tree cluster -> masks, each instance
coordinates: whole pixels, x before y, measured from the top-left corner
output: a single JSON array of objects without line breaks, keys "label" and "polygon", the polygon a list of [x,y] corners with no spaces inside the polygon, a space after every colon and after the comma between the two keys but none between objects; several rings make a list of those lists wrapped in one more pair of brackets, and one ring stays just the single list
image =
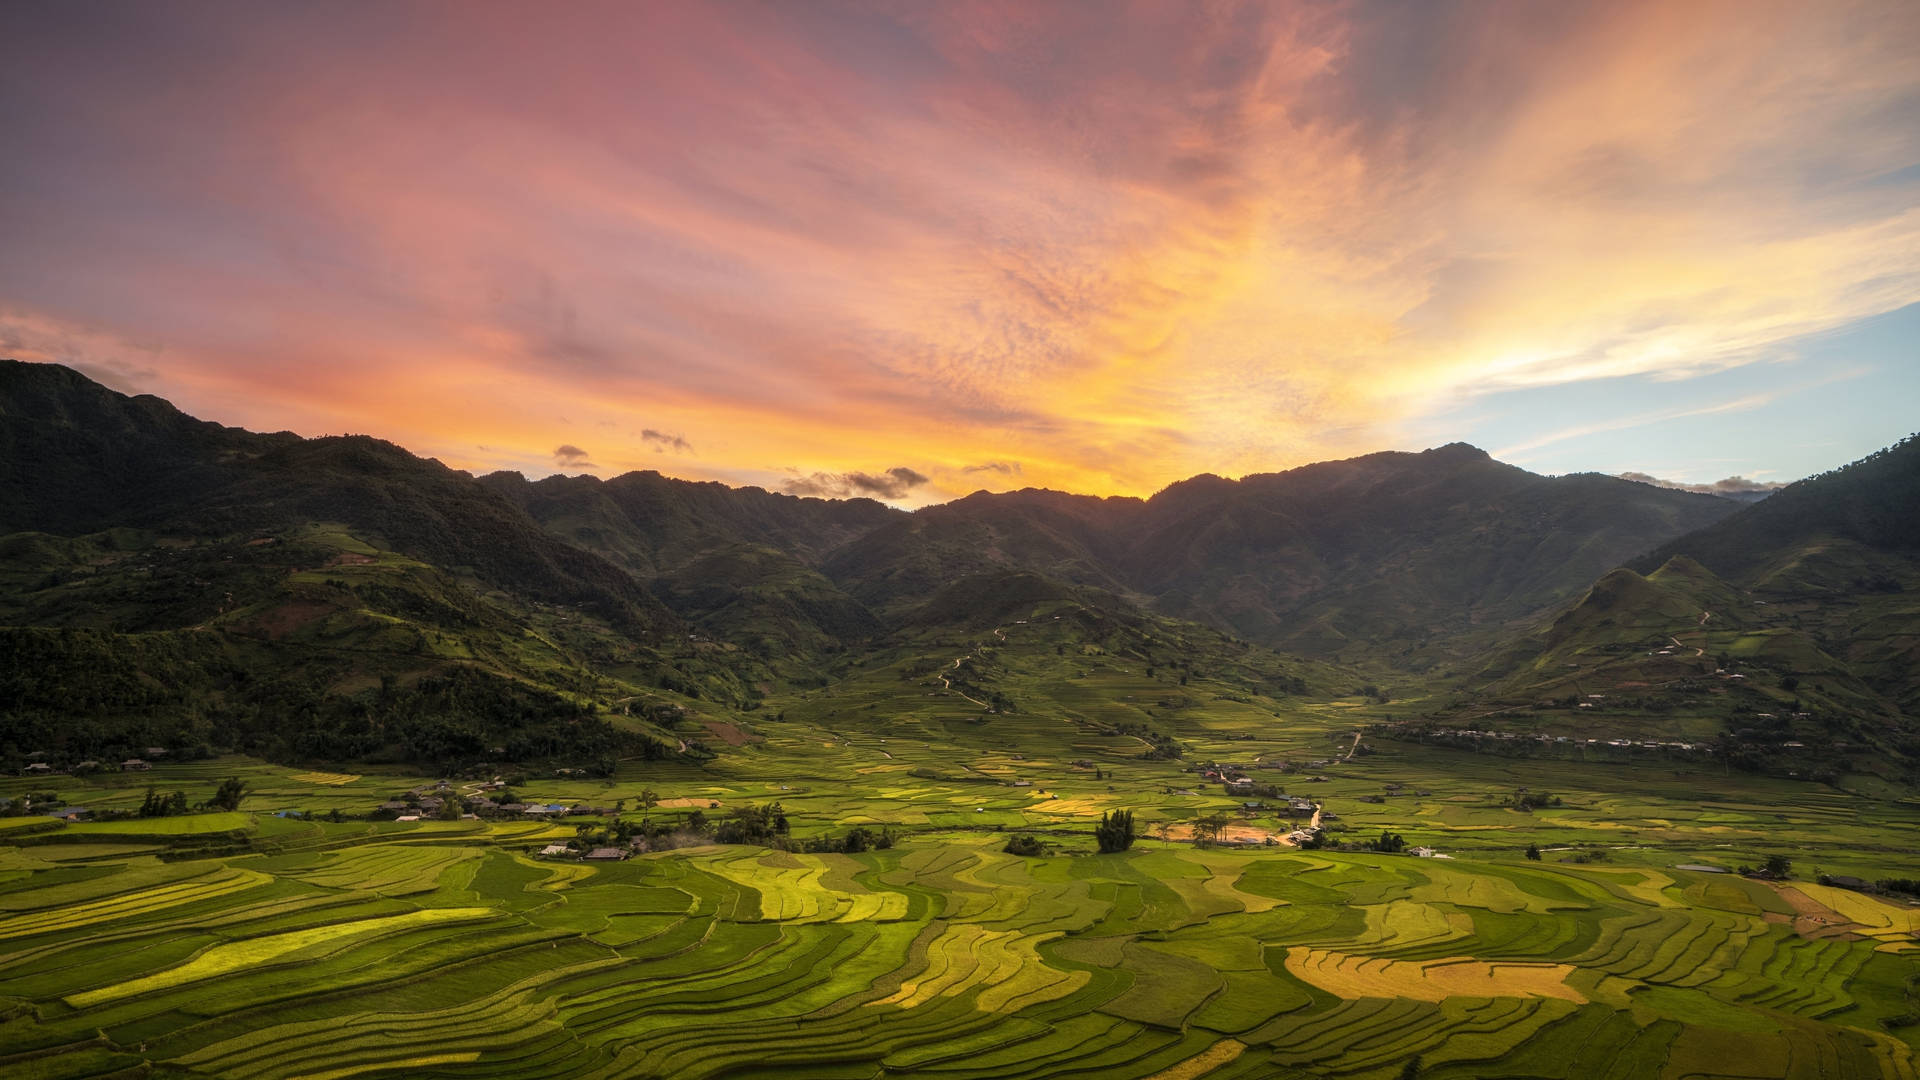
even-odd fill
[{"label": "tree cluster", "polygon": [[1508,805],[1516,809],[1529,812],[1538,809],[1559,807],[1563,804],[1560,797],[1549,792],[1534,792],[1518,791],[1509,796]]},{"label": "tree cluster", "polygon": [[1003,849],[1005,853],[1021,856],[1039,856],[1045,853],[1044,844],[1037,838],[1028,834],[1018,834],[1009,839]]},{"label": "tree cluster", "polygon": [[1134,815],[1131,810],[1116,810],[1103,813],[1101,821],[1094,832],[1099,851],[1103,853],[1114,853],[1126,851],[1131,847],[1136,837]]},{"label": "tree cluster", "polygon": [[1407,845],[1405,840],[1401,835],[1384,830],[1379,838],[1367,843],[1367,849],[1387,853],[1400,853],[1404,851]]}]

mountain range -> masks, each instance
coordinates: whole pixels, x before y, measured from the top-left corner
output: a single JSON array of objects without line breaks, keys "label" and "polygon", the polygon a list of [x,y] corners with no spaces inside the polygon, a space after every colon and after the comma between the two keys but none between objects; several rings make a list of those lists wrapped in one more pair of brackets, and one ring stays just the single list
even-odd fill
[{"label": "mountain range", "polygon": [[[1381,453],[1233,480],[1199,475],[1145,498],[1097,498],[1036,489],[974,495],[909,513],[866,499],[828,500],[637,473],[611,478],[466,474],[374,438],[258,434],[194,419],[154,396],[126,397],[61,366],[0,360],[0,641],[12,674],[0,678],[0,753],[46,742],[105,750],[143,738],[203,741],[277,756],[459,759],[463,755],[561,753],[585,743],[606,754],[698,752],[683,718],[707,710],[741,716],[798,689],[830,687],[864,665],[1063,597],[1142,638],[1261,653],[1266,677],[1290,686],[1306,670],[1420,687],[1424,722],[1503,717],[1568,696],[1562,675],[1599,650],[1659,654],[1660,637],[1746,631],[1723,643],[1773,681],[1819,679],[1813,721],[1900,756],[1920,698],[1915,676],[1920,578],[1920,444],[1913,440],[1750,504],[1595,474],[1541,477],[1458,443],[1418,453]],[[291,732],[288,710],[315,719]],[[512,707],[473,709],[490,696]]]}]

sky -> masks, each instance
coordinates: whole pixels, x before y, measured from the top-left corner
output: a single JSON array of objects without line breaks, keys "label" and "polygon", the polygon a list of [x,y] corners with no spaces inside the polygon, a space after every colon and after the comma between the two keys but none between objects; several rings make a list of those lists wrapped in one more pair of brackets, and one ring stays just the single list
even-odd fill
[{"label": "sky", "polygon": [[259,430],[373,434],[462,469],[613,476],[636,468],[805,494],[872,495],[905,507],[1018,486],[1142,496],[1197,472],[1236,476],[1358,454],[1466,441],[1535,472],[1632,472],[1687,484],[1790,481],[1860,457],[1920,427],[1920,4],[1884,2],[1085,3],[246,3],[84,2],[0,4],[0,356],[66,363],[124,392],[160,394],[196,416]]}]

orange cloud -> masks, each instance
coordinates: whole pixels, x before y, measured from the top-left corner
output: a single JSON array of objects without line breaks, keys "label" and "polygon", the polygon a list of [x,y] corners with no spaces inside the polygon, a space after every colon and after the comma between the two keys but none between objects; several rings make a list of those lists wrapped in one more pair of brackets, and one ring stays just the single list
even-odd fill
[{"label": "orange cloud", "polygon": [[24,119],[6,182],[18,223],[0,264],[0,343],[21,354],[93,365],[229,424],[378,434],[461,467],[552,471],[555,447],[591,446],[603,475],[638,467],[775,488],[808,477],[924,477],[874,492],[915,503],[994,484],[1142,494],[1191,473],[1260,471],[1397,443],[1433,412],[1478,393],[1637,374],[1677,379],[1765,360],[1779,341],[1920,300],[1919,138],[1910,122],[1920,30],[1911,5],[1209,5],[1100,3],[879,8],[574,5],[549,11],[471,4],[453,24],[406,6],[356,12],[277,11],[236,25],[204,12],[128,12],[117,37],[54,10],[10,13],[23,49],[0,103]]}]

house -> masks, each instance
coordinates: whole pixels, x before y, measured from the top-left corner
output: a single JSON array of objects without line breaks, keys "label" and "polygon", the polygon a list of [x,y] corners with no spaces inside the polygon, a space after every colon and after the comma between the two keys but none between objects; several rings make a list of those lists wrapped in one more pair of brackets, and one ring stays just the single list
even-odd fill
[{"label": "house", "polygon": [[121,769],[124,771],[145,771],[151,768],[150,764],[146,761],[138,758],[134,758],[121,762]]},{"label": "house", "polygon": [[566,844],[550,844],[539,850],[538,855],[545,858],[566,857],[572,855],[572,850]]},{"label": "house", "polygon": [[50,816],[60,820],[71,822],[78,822],[91,817],[92,810],[82,807],[67,807],[62,809],[51,812]]},{"label": "house", "polygon": [[587,853],[585,858],[589,860],[622,860],[628,857],[629,852],[623,849],[615,847],[603,847],[594,849]]},{"label": "house", "polygon": [[422,820],[419,814],[407,814],[396,817],[395,820],[399,822],[416,822]]},{"label": "house", "polygon": [[1437,851],[1430,847],[1421,846],[1407,849],[1407,853],[1410,855],[1423,858],[1432,858],[1437,856]]},{"label": "house", "polygon": [[42,762],[34,762],[24,766],[23,773],[30,775],[46,775],[51,774],[53,770],[49,764]]},{"label": "house", "polygon": [[168,752],[167,748],[150,746],[143,750],[147,758],[157,758],[167,756]]}]

